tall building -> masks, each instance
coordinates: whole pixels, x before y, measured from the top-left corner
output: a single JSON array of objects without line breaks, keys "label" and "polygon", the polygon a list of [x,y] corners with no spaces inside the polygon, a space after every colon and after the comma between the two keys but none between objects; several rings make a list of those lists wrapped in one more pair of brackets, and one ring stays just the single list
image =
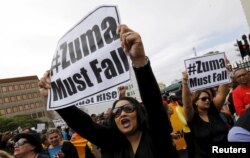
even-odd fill
[{"label": "tall building", "polygon": [[245,14],[248,25],[249,28],[250,26],[250,1],[248,0],[241,0],[242,8],[243,6],[244,14]]},{"label": "tall building", "polygon": [[44,98],[40,97],[40,93],[38,88],[38,84],[39,80],[37,76],[28,76],[26,77],[10,78],[4,79],[0,79],[0,117],[10,117],[16,115],[31,115],[32,118],[37,119],[38,119],[49,122],[48,118],[51,118],[46,116],[49,114],[47,113]]}]

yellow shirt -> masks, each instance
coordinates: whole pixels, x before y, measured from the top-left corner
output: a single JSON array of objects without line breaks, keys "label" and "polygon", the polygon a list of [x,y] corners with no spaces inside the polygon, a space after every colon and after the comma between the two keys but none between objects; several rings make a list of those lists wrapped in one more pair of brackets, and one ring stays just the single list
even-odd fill
[{"label": "yellow shirt", "polygon": [[189,133],[190,131],[190,129],[185,118],[185,116],[184,112],[183,107],[182,108],[179,104],[176,108],[176,111],[180,121],[182,122],[183,126],[183,132],[185,133]]}]

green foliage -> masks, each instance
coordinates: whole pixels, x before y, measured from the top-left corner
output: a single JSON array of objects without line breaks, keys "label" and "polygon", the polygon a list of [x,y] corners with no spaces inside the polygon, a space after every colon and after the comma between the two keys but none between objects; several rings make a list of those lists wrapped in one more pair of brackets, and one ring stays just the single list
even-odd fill
[{"label": "green foliage", "polygon": [[16,115],[18,116],[14,116],[9,118],[0,117],[0,132],[3,132],[12,130],[16,130],[19,126],[23,128],[28,127],[36,127],[37,125],[37,123],[44,123],[41,121],[36,119],[32,119],[30,115]]}]

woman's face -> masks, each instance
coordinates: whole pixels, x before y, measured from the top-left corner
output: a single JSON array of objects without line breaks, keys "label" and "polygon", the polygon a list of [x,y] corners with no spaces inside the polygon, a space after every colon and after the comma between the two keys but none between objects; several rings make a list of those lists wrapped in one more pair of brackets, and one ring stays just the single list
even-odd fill
[{"label": "woman's face", "polygon": [[34,152],[32,151],[36,148],[28,142],[29,141],[24,138],[20,138],[15,144],[14,149],[14,156],[17,158],[25,157],[25,155],[26,155],[30,152]]},{"label": "woman's face", "polygon": [[62,139],[60,135],[58,133],[54,132],[49,134],[48,135],[48,140],[49,144],[53,147],[59,146]]},{"label": "woman's face", "polygon": [[137,113],[134,105],[132,105],[129,101],[125,100],[121,100],[117,102],[114,109],[113,108],[112,112],[115,117],[115,122],[119,130],[124,134],[129,136],[130,135],[134,134],[137,129],[138,125],[137,118]]},{"label": "woman's face", "polygon": [[208,109],[210,106],[211,98],[207,93],[203,92],[201,92],[201,93],[197,101],[196,100],[196,105],[198,110],[208,110]]}]

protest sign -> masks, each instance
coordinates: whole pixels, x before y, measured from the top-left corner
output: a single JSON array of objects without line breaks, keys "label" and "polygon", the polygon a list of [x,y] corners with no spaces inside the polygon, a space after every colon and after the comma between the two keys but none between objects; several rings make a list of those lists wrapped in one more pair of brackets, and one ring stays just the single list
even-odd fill
[{"label": "protest sign", "polygon": [[54,119],[56,120],[52,120],[55,127],[66,127],[67,126],[66,122],[62,119]]},{"label": "protest sign", "polygon": [[36,131],[38,132],[40,132],[45,129],[46,129],[45,123],[39,123],[38,122],[37,127]]},{"label": "protest sign", "polygon": [[201,89],[203,89],[216,86],[221,84],[225,84],[230,82],[230,78],[228,70],[226,68],[225,58],[225,54],[223,53],[219,53],[217,54],[204,56],[188,59],[184,61],[186,69],[187,72],[189,77],[188,84],[190,88],[191,91],[195,91]]},{"label": "protest sign", "polygon": [[117,25],[120,25],[120,20],[117,7],[113,6],[103,6],[99,7],[89,14],[70,30],[59,40],[56,51],[53,58],[51,68],[51,88],[49,92],[48,103],[48,109],[53,110],[75,105],[86,105],[98,103],[105,101],[109,101],[118,97],[117,86],[126,82],[129,81],[129,62],[121,47],[119,35],[116,32]]}]

